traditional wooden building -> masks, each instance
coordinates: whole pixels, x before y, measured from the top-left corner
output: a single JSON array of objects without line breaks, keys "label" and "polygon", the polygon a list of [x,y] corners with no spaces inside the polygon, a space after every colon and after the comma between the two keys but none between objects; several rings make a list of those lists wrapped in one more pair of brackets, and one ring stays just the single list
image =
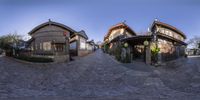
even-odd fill
[{"label": "traditional wooden building", "polygon": [[187,44],[184,42],[186,38],[185,34],[181,31],[175,27],[165,23],[161,22],[157,20],[155,20],[152,25],[150,29],[151,30],[151,34],[149,34],[153,36],[153,39],[156,44],[160,50],[158,57],[158,60],[162,62],[163,61],[167,61],[175,59],[181,57],[185,56],[185,51]]},{"label": "traditional wooden building", "polygon": [[53,57],[55,61],[69,61],[69,42],[70,36],[71,36],[76,33],[76,31],[69,27],[60,23],[54,22],[50,20],[49,21],[42,24],[38,26],[33,29],[28,33],[31,37],[31,38],[29,41],[29,48],[31,49],[32,53],[32,55],[42,56],[46,56]]},{"label": "traditional wooden building", "polygon": [[[110,49],[107,51],[111,51],[111,54],[117,50],[116,44],[120,44],[121,43],[122,45],[127,44],[127,48],[125,50],[129,57],[128,57],[131,61],[134,60],[141,59],[139,60],[144,61],[149,64],[150,62],[151,64],[151,57],[152,59],[151,51],[152,47],[157,46],[155,47],[160,48],[160,50],[157,56],[159,62],[162,62],[172,60],[181,57],[185,56],[185,49],[187,45],[184,41],[186,38],[186,37],[183,32],[182,32],[176,28],[168,24],[155,20],[152,25],[150,29],[146,34],[140,35],[136,35],[136,33],[129,27],[123,23],[121,24],[117,24],[117,25],[110,28],[108,34],[105,36],[104,41],[104,49],[106,52],[105,48],[108,43],[107,49]],[[125,33],[124,31],[120,31],[120,29],[123,30],[127,30]],[[126,33],[126,32],[129,32],[128,36]],[[126,28],[121,28],[121,27],[125,27]],[[122,52],[123,54],[123,50],[121,50]],[[123,47],[122,47],[123,49],[125,48]],[[120,55],[121,56],[124,54]]]},{"label": "traditional wooden building", "polygon": [[[108,52],[108,53],[113,55],[114,54],[116,49],[119,45],[121,43],[120,40],[120,39],[127,38],[133,36],[137,35],[136,34],[129,26],[124,23],[121,23],[117,24],[111,27],[108,32],[104,38],[104,45],[105,43],[104,47],[104,51]],[[108,49],[110,50],[107,50]]]},{"label": "traditional wooden building", "polygon": [[70,54],[73,56],[83,56],[87,54],[88,54],[87,45],[88,36],[86,35],[85,31],[81,30],[83,31],[77,32],[71,36],[70,43]]},{"label": "traditional wooden building", "polygon": [[89,53],[96,51],[97,47],[97,46],[94,41],[95,40],[89,40],[91,41],[87,41],[87,49]]},{"label": "traditional wooden building", "polygon": [[86,47],[88,51],[88,53],[90,53],[94,51],[95,47],[95,45],[94,40],[90,40],[89,42],[88,40],[86,45],[88,45]]}]

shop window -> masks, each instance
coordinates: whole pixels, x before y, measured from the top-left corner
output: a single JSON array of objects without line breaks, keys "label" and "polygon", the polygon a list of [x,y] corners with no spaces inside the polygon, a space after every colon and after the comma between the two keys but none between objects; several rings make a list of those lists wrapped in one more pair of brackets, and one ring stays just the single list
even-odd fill
[{"label": "shop window", "polygon": [[42,49],[42,43],[38,44],[41,46],[39,47],[41,51]]},{"label": "shop window", "polygon": [[62,52],[64,49],[64,45],[62,44],[55,44],[55,51],[60,52]]},{"label": "shop window", "polygon": [[43,42],[43,50],[46,51],[50,51],[51,49],[51,42]]},{"label": "shop window", "polygon": [[70,44],[70,49],[72,50],[76,50],[77,45],[76,41],[71,43]]}]

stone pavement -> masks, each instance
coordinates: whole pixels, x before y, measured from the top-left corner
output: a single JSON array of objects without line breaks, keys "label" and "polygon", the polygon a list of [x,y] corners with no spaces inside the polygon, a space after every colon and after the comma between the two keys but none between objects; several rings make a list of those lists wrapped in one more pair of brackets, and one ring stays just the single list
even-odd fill
[{"label": "stone pavement", "polygon": [[165,66],[160,67],[156,68],[152,66],[148,66],[142,63],[136,62],[129,64],[123,64],[118,62],[108,55],[103,53],[99,50],[96,52],[77,60],[67,63],[63,63],[55,64],[57,63],[45,64],[32,64],[19,62],[7,57],[0,57],[0,100],[89,100],[130,100],[134,99],[139,100],[200,100],[200,77],[199,73],[200,73],[199,58],[180,59],[174,62],[170,62]]}]

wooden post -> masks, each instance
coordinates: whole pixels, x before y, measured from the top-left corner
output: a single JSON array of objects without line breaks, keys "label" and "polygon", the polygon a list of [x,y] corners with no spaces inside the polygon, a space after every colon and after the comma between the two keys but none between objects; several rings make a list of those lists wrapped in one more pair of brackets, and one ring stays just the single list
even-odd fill
[{"label": "wooden post", "polygon": [[149,65],[150,63],[151,65],[151,56],[150,43],[146,46],[145,47],[145,56],[146,54],[145,59],[145,63]]}]

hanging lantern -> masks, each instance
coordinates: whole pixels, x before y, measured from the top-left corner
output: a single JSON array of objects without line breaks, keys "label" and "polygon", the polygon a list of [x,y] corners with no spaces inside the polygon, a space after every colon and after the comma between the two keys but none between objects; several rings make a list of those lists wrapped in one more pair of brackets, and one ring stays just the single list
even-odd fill
[{"label": "hanging lantern", "polygon": [[128,42],[124,43],[124,47],[127,48],[128,47],[128,43],[126,43]]},{"label": "hanging lantern", "polygon": [[148,46],[149,44],[149,43],[146,39],[143,44],[145,45],[143,46]]}]

